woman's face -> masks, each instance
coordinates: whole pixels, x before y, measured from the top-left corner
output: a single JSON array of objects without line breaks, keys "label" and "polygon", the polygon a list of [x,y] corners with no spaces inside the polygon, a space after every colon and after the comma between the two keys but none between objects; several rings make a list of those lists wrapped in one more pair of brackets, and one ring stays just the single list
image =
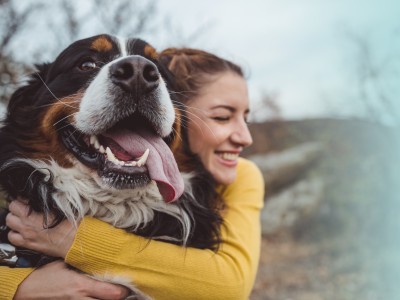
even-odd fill
[{"label": "woman's face", "polygon": [[252,144],[252,139],[248,129],[246,121],[249,110],[249,104],[247,86],[246,81],[240,76],[232,72],[228,71],[212,77],[210,83],[206,84],[200,91],[199,95],[188,102],[188,114],[189,120],[188,127],[189,145],[191,150],[198,155],[206,168],[213,176],[216,181],[221,184],[229,184],[235,181],[238,157],[243,148]]}]

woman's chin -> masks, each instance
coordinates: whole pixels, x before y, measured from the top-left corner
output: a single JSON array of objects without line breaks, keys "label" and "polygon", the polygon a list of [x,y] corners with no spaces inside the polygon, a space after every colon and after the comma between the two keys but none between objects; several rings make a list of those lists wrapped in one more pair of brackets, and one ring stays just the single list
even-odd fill
[{"label": "woman's chin", "polygon": [[233,183],[236,179],[236,168],[228,167],[230,168],[224,167],[220,167],[220,166],[212,171],[211,172],[212,176],[213,176],[217,183],[221,184],[226,185]]},{"label": "woman's chin", "polygon": [[233,183],[236,179],[237,168],[238,160],[224,160],[221,156],[217,155],[212,155],[205,165],[207,169],[211,174],[217,183],[220,184],[227,185]]}]

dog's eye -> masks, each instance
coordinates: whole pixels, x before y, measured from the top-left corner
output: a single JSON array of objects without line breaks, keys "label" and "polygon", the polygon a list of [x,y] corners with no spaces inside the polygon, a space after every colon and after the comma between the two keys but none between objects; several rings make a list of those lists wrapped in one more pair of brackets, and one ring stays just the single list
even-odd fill
[{"label": "dog's eye", "polygon": [[97,66],[95,62],[91,61],[84,61],[84,62],[80,64],[79,69],[83,71],[89,71],[95,69]]}]

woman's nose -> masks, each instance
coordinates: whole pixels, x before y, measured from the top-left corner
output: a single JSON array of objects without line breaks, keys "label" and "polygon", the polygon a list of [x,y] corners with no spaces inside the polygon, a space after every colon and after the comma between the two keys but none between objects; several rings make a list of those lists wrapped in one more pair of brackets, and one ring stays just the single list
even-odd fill
[{"label": "woman's nose", "polygon": [[239,144],[244,147],[246,147],[250,146],[253,142],[252,137],[249,130],[247,125],[245,121],[241,122],[231,136],[232,141],[235,143]]}]

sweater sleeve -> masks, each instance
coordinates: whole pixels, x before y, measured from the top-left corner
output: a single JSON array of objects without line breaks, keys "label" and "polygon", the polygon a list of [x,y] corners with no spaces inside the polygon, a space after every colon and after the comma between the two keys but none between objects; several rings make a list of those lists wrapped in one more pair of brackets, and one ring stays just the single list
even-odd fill
[{"label": "sweater sleeve", "polygon": [[10,268],[5,266],[1,266],[0,269],[0,300],[9,300],[13,298],[19,286],[22,282],[34,269],[28,268]]},{"label": "sweater sleeve", "polygon": [[224,189],[223,194],[227,209],[224,214],[224,225],[222,229],[222,236],[223,242],[217,252],[192,248],[186,248],[163,242],[149,240],[121,230],[101,221],[87,217],[81,222],[74,242],[66,257],[66,262],[75,267],[87,273],[94,275],[98,274],[117,275],[133,283],[140,289],[155,299],[247,299],[253,286],[257,269],[260,251],[260,238],[261,234],[259,213],[263,205],[264,183],[261,173],[255,165],[249,161],[242,159],[239,162],[237,179],[234,183]]},{"label": "sweater sleeve", "polygon": [[[12,299],[18,288],[18,287],[22,282],[34,269],[28,268],[10,268],[6,266],[0,266],[0,300],[8,300]],[[0,207],[4,207],[1,204],[6,202],[2,199],[6,199],[5,194],[4,196],[0,190]]]}]

